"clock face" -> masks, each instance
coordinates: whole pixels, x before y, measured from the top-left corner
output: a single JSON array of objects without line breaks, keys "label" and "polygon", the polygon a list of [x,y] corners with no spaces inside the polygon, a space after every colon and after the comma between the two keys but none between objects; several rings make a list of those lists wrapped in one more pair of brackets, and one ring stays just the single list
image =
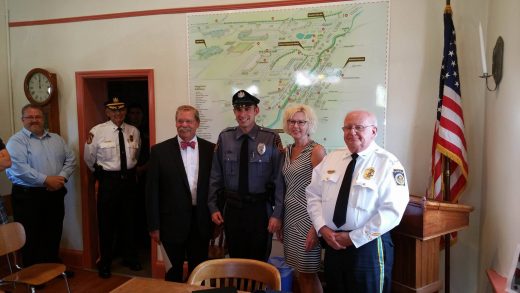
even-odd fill
[{"label": "clock face", "polygon": [[36,72],[29,78],[28,83],[28,89],[31,96],[37,103],[44,103],[48,100],[51,95],[53,89],[52,88],[51,82],[47,76],[40,72]]}]

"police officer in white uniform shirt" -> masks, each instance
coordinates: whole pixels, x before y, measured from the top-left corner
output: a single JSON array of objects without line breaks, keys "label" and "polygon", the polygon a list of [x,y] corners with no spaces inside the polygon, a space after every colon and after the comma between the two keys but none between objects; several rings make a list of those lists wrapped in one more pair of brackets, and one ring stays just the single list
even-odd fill
[{"label": "police officer in white uniform shirt", "polygon": [[325,253],[324,263],[327,292],[391,292],[391,273],[393,262],[393,246],[389,231],[399,224],[409,200],[409,192],[403,166],[395,156],[374,143],[377,132],[377,120],[374,114],[366,111],[352,111],[345,116],[343,128],[344,138],[347,148],[330,153],[313,171],[312,181],[306,190],[309,214],[316,230],[321,238]]},{"label": "police officer in white uniform shirt", "polygon": [[97,265],[99,276],[104,279],[111,276],[111,266],[113,255],[114,240],[116,235],[121,246],[122,264],[133,270],[141,270],[142,268],[137,258],[137,250],[135,244],[134,230],[135,206],[137,197],[136,190],[136,176],[135,167],[139,156],[140,144],[140,134],[137,128],[124,122],[126,111],[125,103],[121,102],[117,97],[105,103],[105,112],[110,121],[97,125],[90,130],[84,152],[84,159],[87,165],[99,182],[97,206],[100,252],[100,259]]}]

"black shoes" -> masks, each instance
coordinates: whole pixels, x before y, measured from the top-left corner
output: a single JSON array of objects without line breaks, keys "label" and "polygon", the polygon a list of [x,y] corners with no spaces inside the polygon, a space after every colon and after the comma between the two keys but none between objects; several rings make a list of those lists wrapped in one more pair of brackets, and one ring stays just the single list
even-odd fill
[{"label": "black shoes", "polygon": [[138,261],[133,261],[123,260],[121,264],[126,267],[133,271],[139,271],[143,269],[141,265]]},{"label": "black shoes", "polygon": [[98,265],[98,273],[99,277],[104,279],[112,277],[111,276],[111,270],[109,265]]}]

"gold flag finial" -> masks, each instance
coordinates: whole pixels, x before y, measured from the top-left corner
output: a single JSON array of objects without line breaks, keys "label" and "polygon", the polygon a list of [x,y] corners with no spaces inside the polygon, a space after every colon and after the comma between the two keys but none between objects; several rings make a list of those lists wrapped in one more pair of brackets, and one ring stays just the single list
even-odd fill
[{"label": "gold flag finial", "polygon": [[453,14],[452,13],[451,5],[450,4],[446,4],[444,12],[445,13]]}]

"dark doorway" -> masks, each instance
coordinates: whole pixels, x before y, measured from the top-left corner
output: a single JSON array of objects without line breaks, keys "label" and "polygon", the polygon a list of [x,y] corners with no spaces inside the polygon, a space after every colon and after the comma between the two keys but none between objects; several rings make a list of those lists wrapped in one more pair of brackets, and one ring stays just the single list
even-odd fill
[{"label": "dark doorway", "polygon": [[[140,261],[143,266],[143,271],[135,272],[129,271],[128,268],[119,265],[116,260],[113,264],[113,270],[115,273],[130,274],[151,277],[150,258],[150,238],[148,234],[146,223],[145,196],[146,172],[146,165],[149,159],[150,145],[148,107],[149,103],[148,98],[148,80],[122,79],[108,80],[107,85],[107,96],[110,98],[117,97],[127,105],[127,112],[125,122],[138,128],[141,135],[141,149],[138,161],[137,168],[138,185],[137,186],[138,200],[134,217],[136,242],[139,252],[139,257]],[[116,252],[120,250],[116,241]]]}]

